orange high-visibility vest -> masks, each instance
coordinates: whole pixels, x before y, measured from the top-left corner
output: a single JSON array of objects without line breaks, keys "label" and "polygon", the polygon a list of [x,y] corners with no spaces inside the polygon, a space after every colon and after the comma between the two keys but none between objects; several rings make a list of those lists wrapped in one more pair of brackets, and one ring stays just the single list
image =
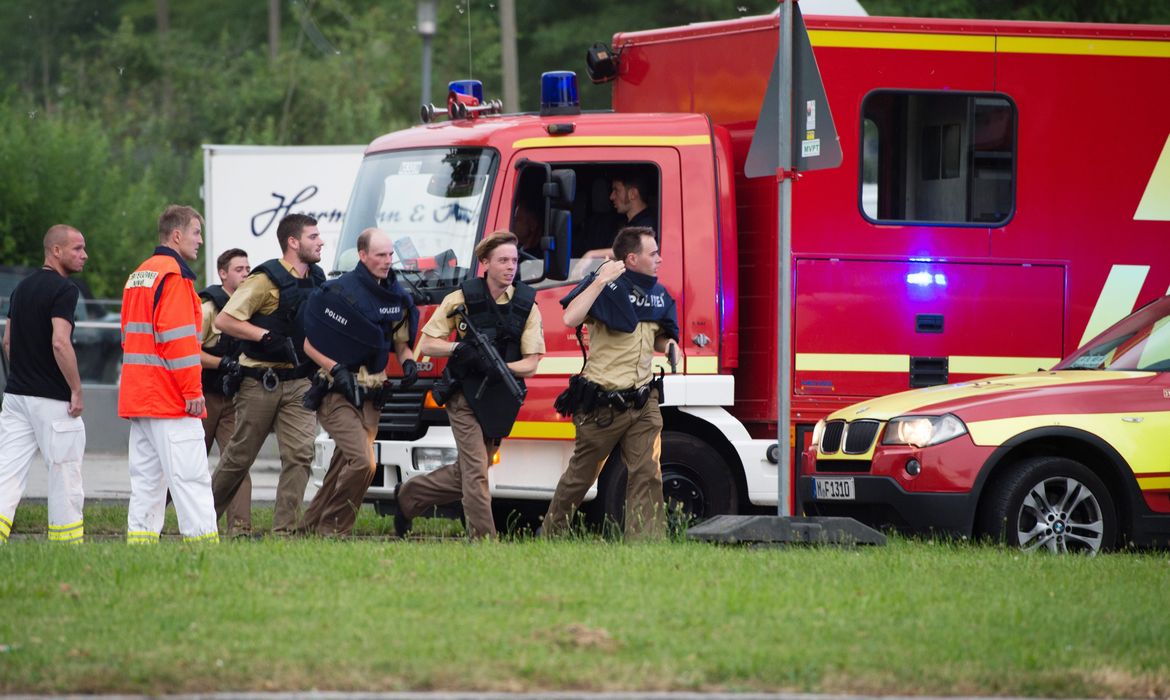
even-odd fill
[{"label": "orange high-visibility vest", "polygon": [[194,288],[194,273],[170,248],[160,247],[128,277],[123,293],[122,318],[123,367],[119,392],[118,410],[121,417],[186,418],[185,401],[203,397],[201,375],[199,339],[202,325],[201,304]]}]

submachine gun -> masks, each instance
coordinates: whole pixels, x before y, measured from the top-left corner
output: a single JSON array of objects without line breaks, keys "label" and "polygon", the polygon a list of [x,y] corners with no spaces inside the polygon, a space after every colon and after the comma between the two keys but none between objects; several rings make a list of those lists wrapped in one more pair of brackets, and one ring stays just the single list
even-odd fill
[{"label": "submachine gun", "polygon": [[[482,331],[475,327],[464,305],[460,305],[448,314],[449,318],[457,315],[461,317],[467,329],[462,341],[467,343],[475,350],[490,369],[490,374],[498,377],[517,404],[522,404],[526,397],[527,389],[519,383],[515,376],[511,372],[495,347]],[[480,385],[474,396],[476,401],[482,398],[485,390],[490,381],[485,379]]]}]

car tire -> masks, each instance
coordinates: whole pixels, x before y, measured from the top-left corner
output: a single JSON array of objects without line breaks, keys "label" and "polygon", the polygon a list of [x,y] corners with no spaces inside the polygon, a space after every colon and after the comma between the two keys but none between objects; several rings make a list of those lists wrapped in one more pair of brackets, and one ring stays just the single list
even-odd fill
[{"label": "car tire", "polygon": [[994,540],[1025,551],[1046,550],[1057,553],[1080,553],[1091,555],[1114,548],[1117,540],[1118,522],[1113,497],[1102,480],[1085,465],[1065,457],[1046,456],[1026,459],[1015,464],[992,485],[980,512],[980,532]]}]

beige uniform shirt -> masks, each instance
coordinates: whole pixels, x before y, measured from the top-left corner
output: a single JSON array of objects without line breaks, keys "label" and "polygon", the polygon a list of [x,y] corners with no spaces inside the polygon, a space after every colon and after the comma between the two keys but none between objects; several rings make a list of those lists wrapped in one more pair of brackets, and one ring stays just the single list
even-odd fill
[{"label": "beige uniform shirt", "polygon": [[[434,314],[423,327],[421,332],[438,339],[447,339],[456,328],[458,321],[457,317],[447,317],[454,309],[466,301],[461,289],[448,294],[443,300]],[[534,303],[526,320],[520,341],[520,355],[545,354],[545,345],[542,321],[538,306]],[[508,304],[515,292],[515,286],[510,286],[495,300],[497,304]]]},{"label": "beige uniform shirt", "polygon": [[205,349],[213,347],[217,344],[222,334],[214,325],[214,320],[218,313],[213,301],[209,300],[204,300],[201,305],[203,325],[200,340],[201,347]]},{"label": "beige uniform shirt", "polygon": [[643,386],[653,379],[652,365],[655,341],[660,333],[660,325],[656,322],[648,321],[639,323],[632,333],[617,332],[588,315],[585,322],[588,333],[588,358],[583,373],[584,377],[607,390],[622,390]]},{"label": "beige uniform shirt", "polygon": [[[248,321],[255,315],[271,314],[277,310],[279,303],[279,289],[267,275],[261,272],[247,277],[231,296],[223,311],[234,318],[243,321]],[[288,362],[269,362],[250,358],[245,354],[240,354],[240,364],[245,367],[276,368],[292,368],[292,364]],[[295,278],[301,278],[294,268],[281,258],[279,263]]]}]

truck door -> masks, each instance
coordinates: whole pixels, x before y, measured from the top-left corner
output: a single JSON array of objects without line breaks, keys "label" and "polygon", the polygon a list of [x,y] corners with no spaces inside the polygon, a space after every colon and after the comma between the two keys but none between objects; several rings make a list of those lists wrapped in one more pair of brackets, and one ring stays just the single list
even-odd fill
[{"label": "truck door", "polygon": [[[563,147],[559,148],[529,148],[517,150],[502,170],[504,180],[487,231],[528,229],[528,213],[542,202],[539,184],[545,177],[533,177],[544,168],[517,166],[523,159],[576,172],[576,193],[568,212],[573,254],[567,279],[544,278],[534,282],[545,331],[546,353],[535,376],[527,380],[528,397],[511,438],[547,438],[569,440],[573,435],[571,423],[558,417],[551,407],[556,396],[566,387],[569,376],[582,370],[582,356],[573,329],[564,326],[559,300],[604,259],[596,256],[602,245],[612,244],[612,237],[626,220],[614,212],[610,203],[610,182],[614,173],[634,171],[650,178],[650,208],[656,210],[662,258],[658,277],[677,300],[680,325],[685,315],[685,301],[682,296],[683,261],[679,155],[670,147]],[[531,488],[535,483],[553,489],[564,465],[537,464],[530,460],[503,460],[491,473],[497,492],[519,485]],[[544,266],[536,261],[538,250],[532,248],[532,238],[526,235],[529,256],[521,255],[521,277],[532,280]]]}]

